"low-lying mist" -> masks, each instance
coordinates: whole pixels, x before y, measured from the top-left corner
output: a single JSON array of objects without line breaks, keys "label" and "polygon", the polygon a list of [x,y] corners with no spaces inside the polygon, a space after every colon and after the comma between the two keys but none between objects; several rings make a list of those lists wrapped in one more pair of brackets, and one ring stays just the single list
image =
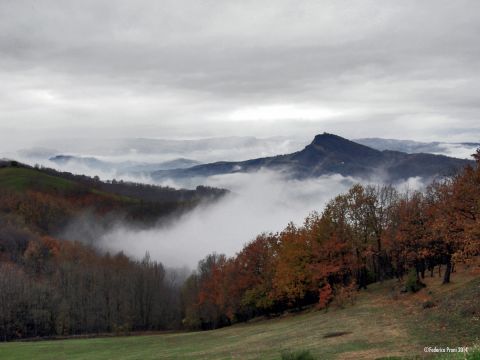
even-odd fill
[{"label": "low-lying mist", "polygon": [[[315,210],[321,212],[326,202],[338,194],[346,191],[352,184],[365,181],[339,175],[323,176],[315,179],[301,180],[286,179],[281,174],[269,171],[261,171],[256,173],[223,175],[206,178],[203,183],[212,186],[226,188],[233,192],[213,205],[202,206],[164,225],[153,228],[140,230],[123,225],[118,225],[100,238],[99,244],[107,251],[122,251],[134,257],[141,257],[148,251],[152,258],[161,262],[168,266],[184,266],[195,267],[198,261],[208,254],[214,252],[232,255],[262,232],[275,232],[281,230],[291,221],[299,225],[309,213]],[[423,184],[420,178],[414,178],[398,186],[413,189],[421,188]],[[382,183],[379,179],[370,183]]]}]

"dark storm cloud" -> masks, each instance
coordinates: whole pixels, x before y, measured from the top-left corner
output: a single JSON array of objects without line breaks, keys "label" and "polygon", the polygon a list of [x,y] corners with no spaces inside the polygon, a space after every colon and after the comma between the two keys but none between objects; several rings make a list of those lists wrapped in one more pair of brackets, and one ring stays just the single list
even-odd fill
[{"label": "dark storm cloud", "polygon": [[[381,136],[411,138],[449,138],[473,140],[479,137],[478,116],[480,100],[480,46],[477,38],[480,31],[480,4],[476,1],[235,1],[5,1],[0,2],[0,126],[15,128],[38,128],[96,126],[106,133],[116,126],[131,136],[131,129],[158,129],[157,137],[167,130],[194,135],[197,126],[199,135],[244,131],[272,135],[294,133],[304,135],[324,129],[348,136]],[[254,121],[256,112],[268,114],[267,125],[255,123],[245,128],[245,122]]]}]

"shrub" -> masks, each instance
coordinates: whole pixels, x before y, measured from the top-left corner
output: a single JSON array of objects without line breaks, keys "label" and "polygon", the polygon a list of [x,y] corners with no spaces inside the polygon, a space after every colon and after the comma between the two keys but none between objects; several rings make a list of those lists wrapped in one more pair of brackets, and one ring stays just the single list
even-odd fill
[{"label": "shrub", "polygon": [[418,291],[425,286],[418,278],[416,269],[415,268],[411,268],[408,274],[407,281],[406,279],[405,289],[406,291],[414,293]]},{"label": "shrub", "polygon": [[326,308],[333,298],[333,290],[331,286],[328,283],[322,287],[319,291],[319,300],[317,306],[318,309],[322,309]]},{"label": "shrub", "polygon": [[429,300],[425,301],[424,301],[422,305],[423,309],[427,309],[435,307],[436,305],[433,301]]},{"label": "shrub", "polygon": [[283,351],[281,355],[281,360],[315,360],[315,357],[311,354],[309,350],[299,350],[295,351]]},{"label": "shrub", "polygon": [[333,299],[332,303],[339,308],[344,308],[349,305],[354,305],[356,297],[357,294],[356,285],[353,281],[350,285],[344,286],[335,286],[334,291],[335,289],[335,295]]}]

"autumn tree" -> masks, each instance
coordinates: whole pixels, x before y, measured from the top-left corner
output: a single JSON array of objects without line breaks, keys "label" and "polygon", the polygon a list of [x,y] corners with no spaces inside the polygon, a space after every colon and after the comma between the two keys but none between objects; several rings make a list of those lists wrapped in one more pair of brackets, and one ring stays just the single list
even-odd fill
[{"label": "autumn tree", "polygon": [[464,261],[480,253],[480,148],[474,156],[476,162],[474,166],[467,166],[464,170],[449,178],[441,182],[436,182],[431,185],[429,190],[431,198],[433,198],[432,205],[434,209],[434,217],[435,221],[432,224],[432,232],[443,243],[443,256],[446,267],[443,283],[450,283],[451,272],[454,261]]}]

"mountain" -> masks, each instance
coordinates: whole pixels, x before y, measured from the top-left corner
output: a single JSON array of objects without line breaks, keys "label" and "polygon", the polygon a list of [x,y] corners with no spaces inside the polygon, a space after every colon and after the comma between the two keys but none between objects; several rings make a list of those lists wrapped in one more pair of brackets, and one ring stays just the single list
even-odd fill
[{"label": "mountain", "polygon": [[[158,164],[146,164],[143,166],[149,166],[147,167],[152,168],[156,166],[159,166],[164,169],[189,168],[187,167],[190,167],[202,164],[198,161],[185,158],[177,158],[179,159],[175,159],[167,161],[162,162],[157,165]],[[142,167],[142,165],[137,165],[138,167]]]},{"label": "mountain", "polygon": [[50,157],[49,160],[57,164],[57,165],[64,166],[70,163],[76,162],[76,164],[86,166],[95,169],[100,169],[109,170],[112,168],[112,164],[104,161],[102,161],[93,157],[82,157],[70,155],[55,155],[57,156]]},{"label": "mountain", "polygon": [[433,142],[421,142],[409,140],[386,139],[380,138],[362,138],[353,140],[360,144],[365,145],[378,150],[389,150],[410,153],[429,153],[440,154],[464,158],[468,158],[471,154],[475,152],[476,148],[480,147],[480,143],[462,142],[464,143]]},{"label": "mountain", "polygon": [[177,169],[186,168],[201,164],[199,161],[183,158],[179,158],[157,163],[148,163],[131,161],[115,162],[104,161],[93,157],[87,157],[68,155],[57,155],[49,158],[49,160],[60,166],[72,165],[75,166],[84,166],[93,170],[108,171],[114,171],[120,174],[149,172],[157,170]]},{"label": "mountain", "polygon": [[471,161],[439,155],[421,153],[417,154],[409,154],[402,152],[386,150],[382,151],[354,142],[333,134],[324,133],[316,136],[313,141],[302,150],[289,154],[235,162],[218,162],[200,165],[185,169],[161,170],[153,172],[152,176],[157,179],[172,178],[203,177],[222,174],[245,172],[253,172],[262,169],[281,171],[294,178],[298,179],[319,176],[329,174],[337,174],[367,178],[373,175],[380,175],[389,181],[395,181],[417,176],[428,177],[449,175],[470,163]]}]

